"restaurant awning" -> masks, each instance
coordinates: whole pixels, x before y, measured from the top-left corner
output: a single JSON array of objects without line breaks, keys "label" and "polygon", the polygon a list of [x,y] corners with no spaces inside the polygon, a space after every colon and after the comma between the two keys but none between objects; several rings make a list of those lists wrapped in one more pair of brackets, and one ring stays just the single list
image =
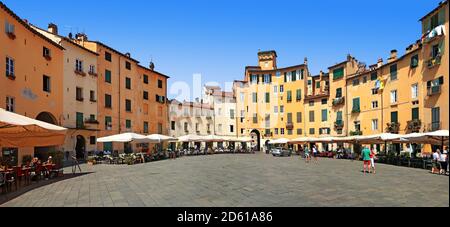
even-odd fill
[{"label": "restaurant awning", "polygon": [[290,142],[290,140],[283,138],[279,139],[277,139],[275,140],[269,141],[269,144],[286,144]]},{"label": "restaurant awning", "polygon": [[383,144],[387,142],[393,142],[398,141],[401,137],[402,136],[398,134],[384,133],[382,134],[373,135],[365,136],[359,136],[355,137],[356,142],[360,143],[361,144]]},{"label": "restaurant awning", "polygon": [[195,135],[187,135],[179,137],[178,138],[178,142],[196,142],[202,139],[200,138],[202,137]]},{"label": "restaurant awning", "polygon": [[178,141],[178,139],[173,137],[168,136],[159,134],[154,134],[146,136],[151,142],[151,143],[155,143],[170,142],[174,142]]},{"label": "restaurant awning", "polygon": [[64,143],[65,136],[67,129],[62,127],[37,120],[4,110],[0,108],[0,146],[5,147],[43,147],[60,145]]}]

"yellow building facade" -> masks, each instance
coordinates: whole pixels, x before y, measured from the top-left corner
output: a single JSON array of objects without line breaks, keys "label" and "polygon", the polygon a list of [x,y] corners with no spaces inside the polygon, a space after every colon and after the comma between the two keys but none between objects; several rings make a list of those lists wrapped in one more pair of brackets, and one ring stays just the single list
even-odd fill
[{"label": "yellow building facade", "polygon": [[[328,68],[329,72],[314,76],[309,75],[306,58],[303,65],[277,69],[277,55],[275,51],[258,52],[258,66],[246,66],[244,81],[235,81],[234,88],[237,104],[237,111],[240,115],[238,130],[240,136],[254,136],[261,147],[266,141],[279,138],[318,137],[334,136],[371,135],[386,132],[404,134],[415,132],[426,132],[449,128],[448,104],[449,100],[448,87],[449,73],[448,68],[448,2],[444,1],[435,9],[421,19],[423,29],[422,36],[417,41],[406,48],[405,54],[398,56],[398,50],[392,50],[385,61],[379,59],[377,63],[369,66],[348,54],[346,60]],[[300,98],[295,95],[297,90],[301,90]]]},{"label": "yellow building facade", "polygon": [[[20,18],[4,4],[0,2],[0,55],[2,59],[0,62],[0,71],[3,73],[0,77],[0,98],[1,108],[32,118],[44,121],[58,125],[62,125],[63,119],[63,52],[64,48],[36,31],[31,26],[28,22]],[[49,150],[49,148],[22,148],[18,149],[10,148],[0,148],[2,151],[2,157],[6,159],[12,159],[12,163],[21,164],[22,157],[25,155],[38,155]]]}]

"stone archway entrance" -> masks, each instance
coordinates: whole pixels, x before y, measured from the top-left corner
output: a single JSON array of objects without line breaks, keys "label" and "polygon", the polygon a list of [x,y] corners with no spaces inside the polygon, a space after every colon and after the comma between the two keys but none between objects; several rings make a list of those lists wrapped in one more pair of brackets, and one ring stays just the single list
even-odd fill
[{"label": "stone archway entrance", "polygon": [[256,129],[252,131],[251,132],[250,134],[253,140],[256,141],[256,147],[253,149],[256,151],[261,151],[261,134],[258,129],[257,131]]},{"label": "stone archway entrance", "polygon": [[83,160],[85,159],[86,145],[86,141],[84,137],[80,135],[79,134],[76,138],[76,147],[75,145],[76,156],[77,160]]},{"label": "stone archway entrance", "polygon": [[[35,147],[34,150],[34,155],[41,160],[46,160],[48,157],[48,153],[55,150],[55,147]],[[36,120],[42,121],[48,123],[56,125],[58,125],[58,123],[56,119],[51,113],[47,112],[42,112],[37,115]]]}]

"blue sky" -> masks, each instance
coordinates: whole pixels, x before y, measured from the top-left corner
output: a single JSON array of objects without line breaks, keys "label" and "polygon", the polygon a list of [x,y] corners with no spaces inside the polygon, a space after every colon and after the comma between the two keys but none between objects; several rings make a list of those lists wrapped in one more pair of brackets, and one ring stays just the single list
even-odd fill
[{"label": "blue sky", "polygon": [[283,67],[303,63],[304,57],[308,57],[311,74],[316,74],[334,64],[343,61],[348,53],[369,64],[375,63],[380,56],[386,59],[391,49],[396,49],[402,54],[407,46],[419,39],[421,30],[419,19],[438,5],[439,0],[386,0],[360,1],[356,0],[340,1],[325,0],[319,1],[275,0],[130,0],[126,1],[112,0],[98,0],[94,1],[80,0],[75,2],[50,0],[35,1],[29,0],[1,0],[21,17],[40,27],[46,27],[49,22],[57,23],[61,34],[65,35],[71,32],[86,32],[91,40],[99,40],[123,52],[129,52],[146,66],[152,57],[156,65],[156,70],[171,76],[170,84],[180,81],[192,83],[192,75],[196,73],[202,74],[203,83],[214,81],[221,83],[242,79],[245,65],[257,65],[257,50],[276,50],[278,54],[278,66]]}]

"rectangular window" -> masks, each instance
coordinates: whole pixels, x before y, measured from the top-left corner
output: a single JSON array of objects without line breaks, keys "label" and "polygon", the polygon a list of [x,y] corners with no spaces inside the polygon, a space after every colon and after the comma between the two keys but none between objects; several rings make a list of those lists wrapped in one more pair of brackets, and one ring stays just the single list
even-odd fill
[{"label": "rectangular window", "polygon": [[336,98],[341,98],[342,96],[342,88],[338,88],[337,90],[336,88]]},{"label": "rectangular window", "polygon": [[95,66],[94,65],[90,65],[89,68],[89,74],[91,74],[91,75],[96,73]]},{"label": "rectangular window", "polygon": [[287,91],[287,102],[292,102],[292,91]]},{"label": "rectangular window", "polygon": [[143,75],[143,80],[144,84],[149,84],[149,79],[148,75],[143,74],[145,75]]},{"label": "rectangular window", "polygon": [[372,131],[377,131],[378,129],[378,119],[373,119],[372,122]]},{"label": "rectangular window", "polygon": [[360,83],[359,77],[358,79],[354,79],[353,82],[353,86],[358,86]]},{"label": "rectangular window", "polygon": [[76,62],[75,70],[79,72],[83,72],[83,61],[78,59],[76,59],[76,60],[75,64]]},{"label": "rectangular window", "polygon": [[241,102],[244,102],[245,100],[245,93],[241,92],[240,94],[240,98]]},{"label": "rectangular window", "polygon": [[83,95],[83,89],[79,87],[76,87],[76,100],[78,101],[82,101],[84,100]]},{"label": "rectangular window", "polygon": [[127,61],[125,63],[125,68],[129,70],[131,70],[131,63]]},{"label": "rectangular window", "polygon": [[112,96],[108,94],[105,94],[105,108],[112,108]]},{"label": "rectangular window", "polygon": [[112,57],[111,53],[105,51],[105,60],[111,62],[112,62]]},{"label": "rectangular window", "polygon": [[302,135],[302,129],[297,129],[297,135]]},{"label": "rectangular window", "polygon": [[125,111],[130,112],[131,112],[131,100],[127,99],[125,99]]},{"label": "rectangular window", "polygon": [[266,103],[270,103],[270,93],[266,93],[265,96],[265,101]]},{"label": "rectangular window", "polygon": [[92,102],[96,102],[97,101],[96,98],[95,91],[91,90],[90,93],[90,101]]},{"label": "rectangular window", "polygon": [[297,112],[297,123],[302,123],[302,113],[301,112]]},{"label": "rectangular window", "polygon": [[252,97],[253,103],[257,103],[258,99],[257,97],[257,93],[252,93]]},{"label": "rectangular window", "polygon": [[419,120],[419,108],[413,108],[412,111],[412,120]]},{"label": "rectangular window", "polygon": [[310,111],[309,114],[309,122],[312,122],[310,123],[315,122],[315,116],[314,111]]},{"label": "rectangular window", "polygon": [[393,90],[392,92],[391,90],[391,94],[390,98],[391,104],[397,104],[398,100],[398,95],[397,90]]},{"label": "rectangular window", "polygon": [[163,88],[163,81],[162,80],[158,80],[158,88]]},{"label": "rectangular window", "polygon": [[15,32],[15,26],[7,21],[5,21],[5,32],[8,34],[14,34]]},{"label": "rectangular window", "polygon": [[296,81],[297,79],[297,74],[296,76],[297,72],[296,71],[292,71],[291,73],[292,79],[292,81]]},{"label": "rectangular window", "polygon": [[301,89],[297,89],[296,92],[296,99],[297,103],[299,100],[300,102],[302,98],[301,97]]},{"label": "rectangular window", "polygon": [[125,79],[126,81],[125,80],[126,84],[125,82],[126,88],[127,89],[129,89],[130,91],[131,87],[131,78],[126,77]]},{"label": "rectangular window", "polygon": [[187,132],[188,132],[188,124],[186,121],[184,124],[184,131]]},{"label": "rectangular window", "polygon": [[309,101],[309,106],[312,107],[313,107],[315,103],[313,102],[315,101]]},{"label": "rectangular window", "polygon": [[328,99],[322,99],[321,103],[322,101],[322,105],[327,105],[328,103]]},{"label": "rectangular window", "polygon": [[419,84],[415,84],[411,86],[412,99],[418,99],[419,94],[418,85]]},{"label": "rectangular window", "polygon": [[333,70],[333,79],[336,80],[344,77],[344,68],[342,68],[344,67]]},{"label": "rectangular window", "polygon": [[378,77],[377,72],[372,72],[371,75],[371,81],[374,81],[378,79]]},{"label": "rectangular window", "polygon": [[43,57],[47,58],[45,59],[50,59],[51,57],[51,53],[50,49],[46,48],[48,47],[43,47]]},{"label": "rectangular window", "polygon": [[270,84],[271,82],[271,74],[264,74],[264,81],[263,79],[264,84]]},{"label": "rectangular window", "polygon": [[378,102],[379,101],[373,101],[372,104],[372,109],[377,109],[379,107]]},{"label": "rectangular window", "polygon": [[232,125],[230,125],[230,133],[234,133],[234,126]]},{"label": "rectangular window", "polygon": [[324,122],[328,121],[328,110],[324,109],[323,111],[322,109],[322,122]]},{"label": "rectangular window", "polygon": [[105,70],[105,82],[107,83],[111,83],[112,79],[111,81],[111,71],[107,70]]},{"label": "rectangular window", "polygon": [[352,112],[355,113],[359,113],[361,111],[360,108],[360,98],[354,98],[353,101],[353,107]]},{"label": "rectangular window", "polygon": [[132,124],[131,120],[126,120],[126,129],[131,129],[132,125]]},{"label": "rectangular window", "polygon": [[15,98],[8,96],[6,96],[6,111],[13,112],[15,112]]},{"label": "rectangular window", "polygon": [[364,76],[363,79],[363,83],[367,83],[367,76]]},{"label": "rectangular window", "polygon": [[105,130],[112,130],[112,117],[108,116],[105,116]]},{"label": "rectangular window", "polygon": [[256,124],[258,123],[258,117],[256,113],[254,114],[253,115],[253,123]]},{"label": "rectangular window", "polygon": [[96,143],[96,137],[94,136],[90,136],[90,145],[95,145]]},{"label": "rectangular window", "polygon": [[149,123],[148,122],[144,122],[143,129],[143,133],[148,134],[149,132]]},{"label": "rectangular window", "polygon": [[398,123],[398,113],[396,110],[395,112],[391,112],[391,123]]},{"label": "rectangular window", "polygon": [[280,106],[280,113],[283,114],[284,114],[284,106]]},{"label": "rectangular window", "polygon": [[76,127],[77,129],[81,129],[84,128],[84,118],[83,113],[77,112],[76,115]]},{"label": "rectangular window", "polygon": [[143,99],[145,100],[149,100],[149,93],[147,91],[143,91]]},{"label": "rectangular window", "polygon": [[278,114],[278,106],[274,106],[274,114]]},{"label": "rectangular window", "polygon": [[397,80],[397,64],[393,64],[395,65],[391,65],[390,68],[390,77],[392,81]]},{"label": "rectangular window", "polygon": [[6,57],[6,76],[9,77],[13,78],[15,77],[14,64],[14,60],[12,58]]},{"label": "rectangular window", "polygon": [[316,89],[320,89],[320,86],[321,88],[320,82],[316,82]]},{"label": "rectangular window", "polygon": [[51,91],[51,84],[50,77],[45,75],[43,75],[43,91],[50,93]]},{"label": "rectangular window", "polygon": [[281,129],[281,135],[284,135],[285,133],[285,128],[281,128],[280,131]]},{"label": "rectangular window", "polygon": [[284,85],[280,85],[280,93],[284,93]]},{"label": "rectangular window", "polygon": [[418,66],[419,62],[419,56],[417,55],[413,55],[415,56],[411,57],[410,67],[412,68],[416,68]]},{"label": "rectangular window", "polygon": [[441,125],[440,118],[440,107],[434,107],[436,108],[432,108],[432,118],[431,131],[435,131],[440,129],[441,128],[440,123]]},{"label": "rectangular window", "polygon": [[160,123],[158,123],[158,132],[159,134],[163,134],[163,125]]},{"label": "rectangular window", "polygon": [[278,135],[279,134],[279,130],[280,129],[276,128],[274,130],[275,133],[273,134]]},{"label": "rectangular window", "polygon": [[288,113],[287,116],[287,123],[292,124],[293,122],[293,117],[292,113]]},{"label": "rectangular window", "polygon": [[310,128],[309,133],[311,135],[315,135],[315,128]]},{"label": "rectangular window", "polygon": [[265,119],[265,126],[266,128],[270,128],[270,114],[266,114]]},{"label": "rectangular window", "polygon": [[235,119],[235,111],[236,110],[232,109],[230,111],[230,119]]}]

